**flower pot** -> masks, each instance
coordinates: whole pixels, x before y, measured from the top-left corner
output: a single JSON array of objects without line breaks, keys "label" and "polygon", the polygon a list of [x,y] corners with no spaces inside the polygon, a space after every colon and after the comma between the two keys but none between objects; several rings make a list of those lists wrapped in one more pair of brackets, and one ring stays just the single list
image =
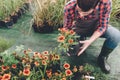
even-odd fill
[{"label": "flower pot", "polygon": [[116,14],[116,18],[119,19],[120,19],[120,11]]},{"label": "flower pot", "polygon": [[0,28],[2,28],[6,26],[5,22],[4,21],[0,21]]},{"label": "flower pot", "polygon": [[13,21],[13,23],[17,23],[18,17],[17,15],[13,15],[11,16],[10,16]]},{"label": "flower pot", "polygon": [[32,25],[32,26],[35,32],[42,33],[49,33],[53,32],[53,27],[48,25],[38,26],[35,24]]},{"label": "flower pot", "polygon": [[25,10],[29,10],[30,4],[28,3],[24,3],[23,6]]},{"label": "flower pot", "polygon": [[5,24],[7,28],[12,28],[13,22],[12,20],[8,20],[10,21],[5,21]]},{"label": "flower pot", "polygon": [[20,9],[16,12],[18,16],[19,19],[22,15],[22,13]]},{"label": "flower pot", "polygon": [[77,56],[78,52],[80,51],[80,47],[83,45],[79,43],[78,44],[69,46],[69,48],[68,53],[72,56]]}]

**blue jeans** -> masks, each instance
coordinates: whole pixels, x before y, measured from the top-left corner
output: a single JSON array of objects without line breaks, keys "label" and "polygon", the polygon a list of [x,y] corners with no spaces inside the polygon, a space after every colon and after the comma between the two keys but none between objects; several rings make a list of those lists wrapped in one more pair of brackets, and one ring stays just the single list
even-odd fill
[{"label": "blue jeans", "polygon": [[119,30],[115,28],[110,25],[109,26],[106,31],[101,37],[103,38],[107,38],[106,39],[103,45],[103,46],[113,49],[115,49],[119,43],[120,41],[120,31]]}]

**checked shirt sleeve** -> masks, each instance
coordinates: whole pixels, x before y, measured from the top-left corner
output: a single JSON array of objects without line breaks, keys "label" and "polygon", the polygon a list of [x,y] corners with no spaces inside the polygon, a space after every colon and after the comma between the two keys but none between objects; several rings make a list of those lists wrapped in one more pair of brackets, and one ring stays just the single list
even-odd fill
[{"label": "checked shirt sleeve", "polygon": [[64,9],[64,18],[63,27],[68,28],[66,29],[71,29],[72,27],[73,19],[74,13],[73,15],[73,10],[71,9],[67,9],[67,5]]},{"label": "checked shirt sleeve", "polygon": [[110,16],[111,10],[111,0],[103,0],[100,5],[99,9],[100,13],[99,16],[100,14],[100,20],[99,21],[100,25],[98,27],[97,31],[98,31],[102,34],[105,32],[108,26]]}]

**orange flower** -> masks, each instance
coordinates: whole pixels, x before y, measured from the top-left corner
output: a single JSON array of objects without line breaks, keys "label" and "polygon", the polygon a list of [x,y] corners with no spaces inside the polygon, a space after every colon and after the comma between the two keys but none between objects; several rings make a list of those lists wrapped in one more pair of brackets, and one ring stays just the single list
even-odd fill
[{"label": "orange flower", "polygon": [[12,68],[15,69],[16,69],[17,65],[16,67],[16,64],[12,64]]},{"label": "orange flower", "polygon": [[48,55],[49,54],[48,51],[44,51],[43,54],[44,55]]},{"label": "orange flower", "polygon": [[44,57],[42,56],[44,55],[40,54],[37,56],[41,59]]},{"label": "orange flower", "polygon": [[44,60],[48,60],[48,56],[44,56]]},{"label": "orange flower", "polygon": [[2,78],[2,80],[10,80],[11,76],[10,74],[4,74]]},{"label": "orange flower", "polygon": [[72,30],[70,30],[70,34],[73,35],[75,35],[75,32]]},{"label": "orange flower", "polygon": [[74,66],[73,71],[76,72],[78,71],[76,66]]},{"label": "orange flower", "polygon": [[39,62],[36,61],[34,62],[35,66],[39,66],[40,65]]},{"label": "orange flower", "polygon": [[66,69],[69,69],[70,68],[70,64],[66,63],[62,66]]},{"label": "orange flower", "polygon": [[70,44],[74,43],[73,42],[73,39],[69,39],[68,42]]},{"label": "orange flower", "polygon": [[65,72],[66,76],[71,76],[72,75],[72,71],[69,69],[68,68]]},{"label": "orange flower", "polygon": [[83,70],[83,66],[79,66],[79,71],[82,71]]},{"label": "orange flower", "polygon": [[2,80],[2,76],[0,74],[0,80]]},{"label": "orange flower", "polygon": [[60,56],[59,55],[55,55],[55,60],[60,60]]},{"label": "orange flower", "polygon": [[24,50],[24,54],[27,54],[27,52],[28,51]]},{"label": "orange flower", "polygon": [[42,65],[47,65],[47,62],[44,60],[42,60]]},{"label": "orange flower", "polygon": [[67,29],[65,28],[59,28],[58,30],[62,33],[66,32]]},{"label": "orange flower", "polygon": [[29,52],[33,52],[32,51],[29,47],[27,51]]},{"label": "orange flower", "polygon": [[40,55],[39,54],[38,52],[34,52],[34,56],[36,57]]},{"label": "orange flower", "polygon": [[67,80],[65,77],[60,80]]},{"label": "orange flower", "polygon": [[10,68],[7,66],[2,65],[2,70],[4,71]]},{"label": "orange flower", "polygon": [[50,61],[54,60],[54,55],[50,54],[49,57]]},{"label": "orange flower", "polygon": [[61,35],[59,36],[57,41],[60,42],[64,42],[65,38],[65,36]]},{"label": "orange flower", "polygon": [[52,70],[50,69],[51,70],[46,70],[47,77],[50,78],[52,77]]},{"label": "orange flower", "polygon": [[22,63],[25,64],[26,63],[26,59],[24,58],[22,58]]},{"label": "orange flower", "polygon": [[30,75],[30,69],[26,68],[23,70],[23,75],[28,76]]}]

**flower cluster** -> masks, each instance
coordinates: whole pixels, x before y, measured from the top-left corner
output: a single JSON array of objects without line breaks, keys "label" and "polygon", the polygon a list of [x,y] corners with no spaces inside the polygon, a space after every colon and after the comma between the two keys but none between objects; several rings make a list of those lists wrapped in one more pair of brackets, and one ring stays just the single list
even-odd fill
[{"label": "flower cluster", "polygon": [[9,65],[5,65],[5,61],[1,58],[2,63],[0,65],[0,80],[27,80],[25,79],[30,78],[30,80],[42,80],[42,79],[44,80],[49,79],[54,76],[56,76],[54,75],[60,72],[60,56],[58,54],[51,51],[52,52],[46,51],[44,51],[40,53],[41,52],[34,52],[30,49],[26,49],[28,50],[21,51],[25,54],[23,55],[17,55],[19,54],[15,52],[10,56],[14,56],[14,60],[18,62],[17,63],[13,63]]},{"label": "flower cluster", "polygon": [[[67,80],[71,79],[69,80],[86,80],[95,79],[95,77],[91,76],[90,76],[93,71],[92,71],[88,69],[85,69],[90,66],[92,66],[87,64],[85,66],[81,65],[82,66],[74,66],[71,70],[71,67],[69,63],[66,63],[62,66],[64,67],[66,76],[70,76],[69,79],[65,79]],[[92,68],[91,67],[91,69],[92,69]]]},{"label": "flower cluster", "polygon": [[[0,58],[0,62],[1,60],[0,69],[0,80],[28,80],[26,79],[33,80],[69,80],[73,79],[71,80],[76,80],[78,75],[80,76],[78,80],[81,79],[81,80],[86,78],[84,77],[85,78],[81,78],[85,73],[87,73],[85,74],[89,76],[89,72],[90,72],[92,71],[88,71],[87,67],[84,71],[83,66],[80,66],[78,69],[75,65],[73,69],[72,70],[70,64],[66,62],[62,65],[60,63],[60,55],[55,52],[57,51],[52,51],[34,52],[30,49],[26,49],[28,50],[23,50],[23,55],[20,55],[16,52],[10,55],[14,57],[14,63],[13,63],[7,65],[5,60],[4,61],[1,55]],[[92,69],[91,67],[90,69]],[[77,73],[77,77],[76,75]]]},{"label": "flower cluster", "polygon": [[[10,55],[9,58],[5,56],[0,56],[0,80],[91,80],[95,79],[98,80],[100,78],[107,80],[104,74],[102,73],[96,72],[93,66],[89,64],[81,65],[79,66],[71,65],[65,61],[65,63],[60,59],[62,59],[60,55],[56,52],[58,51],[51,51],[35,52],[30,49],[26,49],[28,50],[25,50],[18,52],[17,51]],[[19,54],[19,53],[23,53],[24,54]],[[7,59],[4,58],[6,57]],[[9,54],[8,52],[7,54]],[[94,76],[96,77],[93,77]]]},{"label": "flower cluster", "polygon": [[60,32],[58,36],[57,40],[59,43],[58,47],[60,48],[58,49],[61,49],[65,51],[66,53],[68,51],[70,46],[73,45],[78,44],[77,40],[78,36],[76,34],[73,30],[69,30],[65,28],[60,28],[58,29]]}]

